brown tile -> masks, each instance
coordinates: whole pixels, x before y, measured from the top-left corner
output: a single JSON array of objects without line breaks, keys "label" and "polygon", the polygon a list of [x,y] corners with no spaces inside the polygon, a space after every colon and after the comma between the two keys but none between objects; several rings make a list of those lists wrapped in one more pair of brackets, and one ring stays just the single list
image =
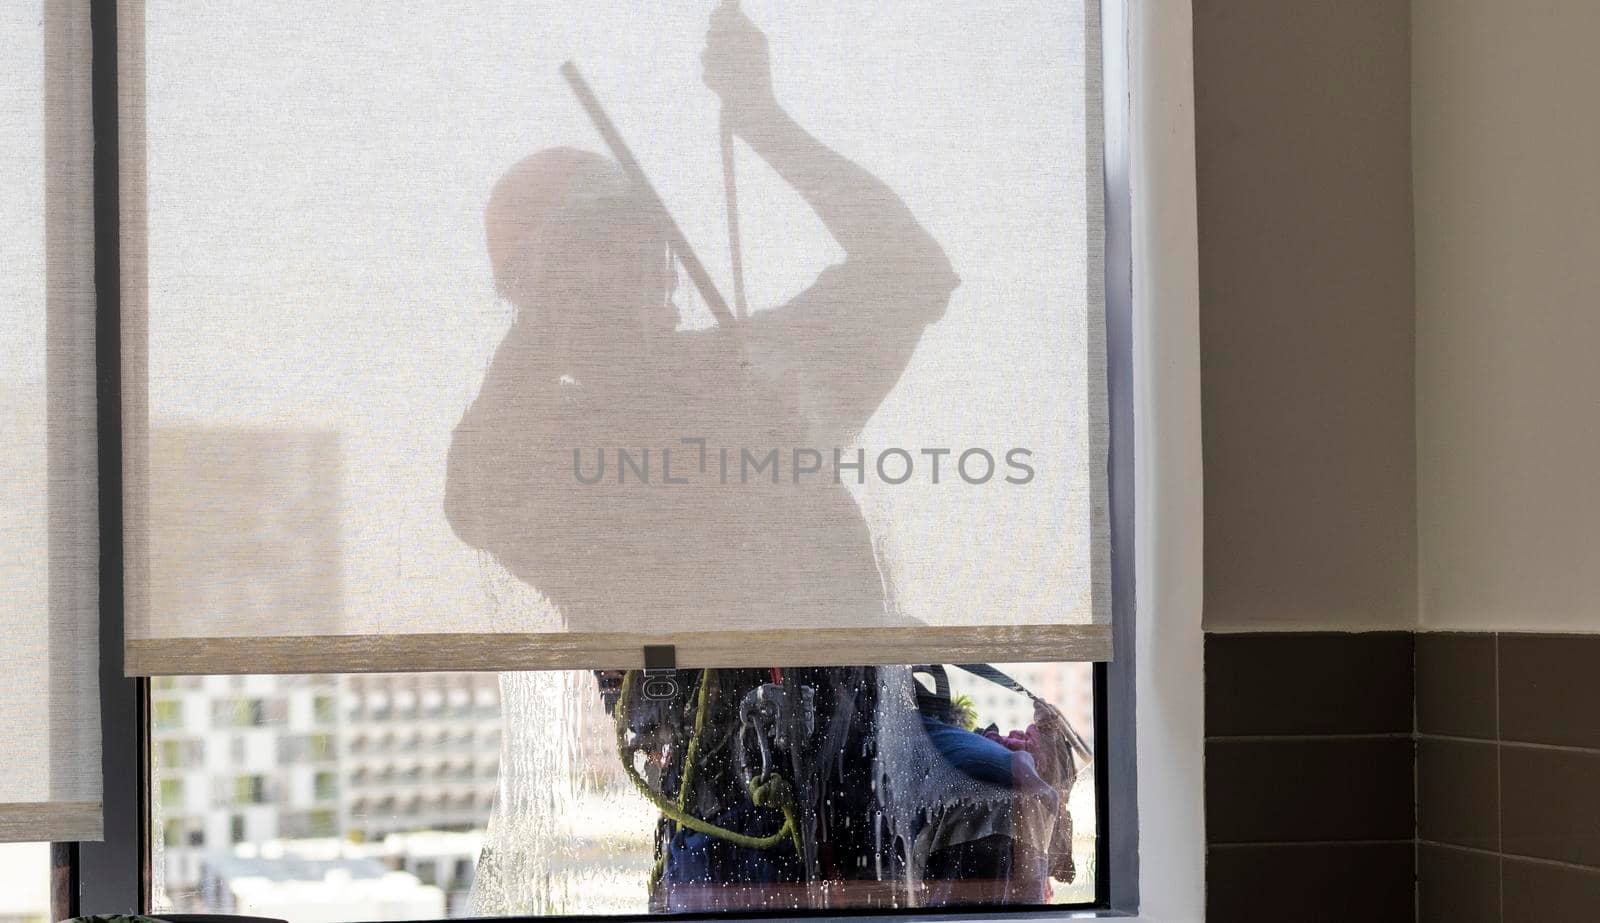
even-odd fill
[{"label": "brown tile", "polygon": [[1420,839],[1487,850],[1499,848],[1499,822],[1497,744],[1422,738],[1417,743],[1417,792],[1418,834]]},{"label": "brown tile", "polygon": [[1508,859],[1504,862],[1504,923],[1548,923],[1600,920],[1600,871],[1586,871]]},{"label": "brown tile", "polygon": [[1422,633],[1416,637],[1416,719],[1418,733],[1490,739],[1496,738],[1495,667],[1495,636],[1491,633]]},{"label": "brown tile", "polygon": [[1417,923],[1500,923],[1500,896],[1499,857],[1424,844],[1419,847],[1417,877],[1418,899]]},{"label": "brown tile", "polygon": [[1600,867],[1600,752],[1532,748],[1505,745],[1501,753],[1503,851],[1508,854],[1555,860]]},{"label": "brown tile", "polygon": [[1206,803],[1208,840],[1213,843],[1241,843],[1410,839],[1414,833],[1413,778],[1413,742],[1407,738],[1335,739],[1321,740],[1210,741],[1206,747]]},{"label": "brown tile", "polygon": [[1600,709],[1594,705],[1600,701],[1600,636],[1523,635],[1503,634],[1499,638],[1501,731],[1502,740],[1600,748]]},{"label": "brown tile", "polygon": [[1283,846],[1226,846],[1210,848],[1207,861],[1207,920],[1222,923],[1346,923],[1352,919],[1380,923],[1412,923],[1414,916],[1414,847],[1408,842],[1389,844],[1326,844]]},{"label": "brown tile", "polygon": [[1404,631],[1354,634],[1310,633],[1208,634],[1205,653],[1206,731],[1209,736],[1231,736],[1409,732],[1412,728],[1413,635]]}]

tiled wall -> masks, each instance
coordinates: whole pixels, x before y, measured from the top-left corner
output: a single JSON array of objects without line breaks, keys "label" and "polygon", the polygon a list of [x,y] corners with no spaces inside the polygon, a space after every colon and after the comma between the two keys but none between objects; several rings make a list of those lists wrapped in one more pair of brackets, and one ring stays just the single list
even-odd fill
[{"label": "tiled wall", "polygon": [[1208,921],[1215,923],[1361,921],[1410,921],[1414,919],[1413,635],[1403,632],[1353,634],[1209,634],[1206,640],[1206,811],[1208,839]]},{"label": "tiled wall", "polygon": [[1600,920],[1600,636],[1596,635],[1389,633],[1208,634],[1206,641],[1206,808],[1208,839],[1208,922],[1416,921],[1423,923],[1557,923]]},{"label": "tiled wall", "polygon": [[1422,923],[1509,923],[1600,920],[1600,636],[1573,636],[1474,633],[1417,635],[1418,920]]}]

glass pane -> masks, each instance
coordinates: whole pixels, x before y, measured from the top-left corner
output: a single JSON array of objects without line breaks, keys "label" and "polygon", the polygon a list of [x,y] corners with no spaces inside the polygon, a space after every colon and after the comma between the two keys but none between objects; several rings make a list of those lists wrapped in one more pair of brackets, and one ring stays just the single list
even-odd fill
[{"label": "glass pane", "polygon": [[412,919],[523,914],[576,914],[1079,904],[1093,901],[1096,839],[1092,666],[1073,663],[1001,665],[979,673],[955,666],[697,671],[655,675],[577,672],[157,678],[153,689],[152,765],[153,865],[157,911],[240,913],[303,920]]}]

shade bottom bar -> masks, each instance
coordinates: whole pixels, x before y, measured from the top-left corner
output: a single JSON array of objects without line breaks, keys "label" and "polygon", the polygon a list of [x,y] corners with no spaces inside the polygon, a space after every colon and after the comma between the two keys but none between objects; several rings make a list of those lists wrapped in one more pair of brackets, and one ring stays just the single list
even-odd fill
[{"label": "shade bottom bar", "polygon": [[102,801],[49,802],[22,802],[0,803],[0,842],[52,842],[99,841],[103,839],[103,818]]},{"label": "shade bottom bar", "polygon": [[774,666],[839,666],[897,664],[995,662],[1110,661],[1113,655],[1110,625],[1023,625],[1019,626],[887,628],[701,632],[660,635],[621,633],[580,633],[349,635],[131,639],[126,644],[125,667],[128,676],[221,674],[551,670],[560,669],[635,669],[643,667],[644,646],[674,644],[679,668],[744,668]]}]

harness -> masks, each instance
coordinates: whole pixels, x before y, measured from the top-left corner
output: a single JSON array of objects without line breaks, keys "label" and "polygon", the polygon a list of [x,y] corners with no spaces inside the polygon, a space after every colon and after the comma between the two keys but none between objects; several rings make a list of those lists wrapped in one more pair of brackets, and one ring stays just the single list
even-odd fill
[{"label": "harness", "polygon": [[[762,770],[759,774],[746,773],[746,791],[755,806],[780,811],[784,819],[783,825],[773,834],[757,837],[724,828],[696,817],[687,811],[688,799],[692,790],[707,713],[708,693],[716,672],[709,668],[702,671],[696,702],[693,730],[687,746],[677,794],[674,801],[668,801],[654,790],[636,769],[634,758],[641,745],[628,741],[628,717],[638,670],[625,673],[615,711],[618,756],[626,774],[638,792],[658,810],[671,824],[751,849],[770,849],[788,841],[798,856],[804,855],[793,790],[788,781],[771,768],[770,751],[761,740]],[[652,888],[659,881],[668,854],[663,849],[650,876]],[[756,731],[758,739],[763,731],[758,727]],[[745,729],[741,728],[740,738],[744,737]]]}]

